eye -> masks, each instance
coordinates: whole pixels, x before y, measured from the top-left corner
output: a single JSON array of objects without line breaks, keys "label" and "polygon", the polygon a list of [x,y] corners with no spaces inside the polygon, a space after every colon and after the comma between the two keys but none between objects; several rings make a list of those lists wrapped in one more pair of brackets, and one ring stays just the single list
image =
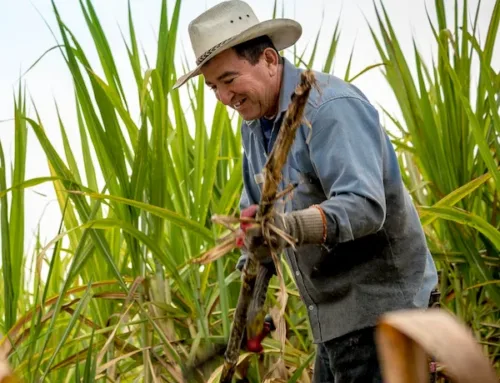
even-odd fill
[{"label": "eye", "polygon": [[233,82],[234,78],[232,78],[223,82],[226,84],[231,84]]}]

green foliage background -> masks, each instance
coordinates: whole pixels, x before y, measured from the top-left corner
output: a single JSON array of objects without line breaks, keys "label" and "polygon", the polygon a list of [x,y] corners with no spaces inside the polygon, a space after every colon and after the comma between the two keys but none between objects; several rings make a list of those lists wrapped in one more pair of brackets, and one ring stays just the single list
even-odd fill
[{"label": "green foliage background", "polygon": [[[182,382],[182,370],[207,358],[225,345],[239,290],[239,273],[233,270],[238,254],[231,254],[201,269],[189,263],[225,232],[209,220],[213,214],[236,215],[242,182],[239,120],[218,103],[207,122],[204,83],[200,77],[188,84],[189,99],[181,99],[179,93],[170,89],[181,71],[175,62],[181,0],[167,13],[167,0],[163,0],[159,20],[156,62],[150,62],[140,51],[129,6],[129,28],[124,39],[137,93],[125,95],[113,52],[90,0],[80,0],[80,6],[100,61],[92,63],[53,3],[60,52],[73,79],[78,126],[69,128],[61,117],[58,122],[65,151],[56,151],[37,110],[27,114],[27,93],[21,84],[15,97],[15,157],[7,159],[0,141],[0,238],[2,258],[0,272],[0,355],[7,355],[16,372],[27,382],[109,381],[114,382]],[[499,199],[500,73],[491,65],[500,19],[500,1],[496,0],[484,41],[477,41],[477,12],[469,16],[467,0],[462,8],[455,2],[453,25],[447,25],[443,0],[435,0],[437,20],[429,20],[438,54],[431,62],[426,62],[415,47],[415,59],[409,62],[383,5],[377,5],[378,24],[370,26],[381,63],[352,75],[350,61],[344,78],[350,82],[368,70],[381,70],[398,101],[403,119],[387,114],[398,131],[390,133],[398,155],[405,182],[417,205],[431,249],[439,268],[442,306],[468,324],[499,371],[500,367],[500,264]],[[25,225],[24,190],[49,181],[54,186],[62,216],[58,235],[49,243],[38,243],[33,254],[24,254]],[[289,337],[283,354],[292,382],[308,382],[315,350],[305,314],[289,271],[284,264],[289,303],[286,313]],[[281,353],[278,342],[268,337],[263,355],[242,354],[241,365],[252,382],[259,382]],[[341,32],[338,24],[329,32],[333,35],[325,63],[315,62],[317,43],[307,52],[287,52],[297,65],[331,72]],[[31,129],[44,151],[50,172],[43,178],[26,179],[27,135]],[[190,381],[207,381],[222,360],[216,358],[191,371]],[[66,131],[78,129],[83,158],[76,158]],[[271,306],[275,303],[278,285],[273,279],[268,297]],[[128,106],[133,97],[140,103],[139,115],[133,114]],[[32,276],[23,274],[28,260],[33,261]]]}]

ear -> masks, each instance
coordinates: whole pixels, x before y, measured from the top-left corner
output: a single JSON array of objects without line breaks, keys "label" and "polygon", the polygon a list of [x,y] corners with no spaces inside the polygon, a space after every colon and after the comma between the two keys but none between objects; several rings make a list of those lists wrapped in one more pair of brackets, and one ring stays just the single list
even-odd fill
[{"label": "ear", "polygon": [[280,60],[279,55],[274,49],[270,48],[266,48],[262,53],[263,57],[266,67],[270,70],[270,74],[273,75],[277,72],[277,70]]}]

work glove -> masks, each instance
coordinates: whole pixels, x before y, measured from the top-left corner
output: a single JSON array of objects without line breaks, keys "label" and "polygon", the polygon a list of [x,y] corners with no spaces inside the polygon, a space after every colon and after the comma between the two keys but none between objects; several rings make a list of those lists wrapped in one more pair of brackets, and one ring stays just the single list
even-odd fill
[{"label": "work glove", "polygon": [[[277,229],[278,233],[272,230],[271,227],[265,228],[270,232],[268,244],[264,238],[261,223],[243,223],[240,225],[241,237],[239,240],[239,245],[251,253],[258,262],[265,264],[272,262],[271,249],[280,254],[284,249],[292,244],[295,246],[300,246],[306,244],[319,244],[324,242],[326,238],[326,219],[323,212],[319,206],[314,206],[309,208],[285,214],[275,213],[273,215],[266,224],[272,225]],[[255,217],[258,209],[258,205],[253,205],[241,211],[241,217]]]}]

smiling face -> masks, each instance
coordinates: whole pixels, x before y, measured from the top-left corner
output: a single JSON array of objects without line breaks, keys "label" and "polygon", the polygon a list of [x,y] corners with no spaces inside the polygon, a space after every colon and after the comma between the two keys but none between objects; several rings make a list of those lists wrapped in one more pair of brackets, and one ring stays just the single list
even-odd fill
[{"label": "smiling face", "polygon": [[254,66],[247,60],[241,57],[232,49],[227,49],[213,58],[201,68],[206,83],[214,92],[218,100],[236,110],[244,120],[251,120],[263,117],[272,117],[276,114],[278,106],[282,69],[279,63],[279,54],[271,48],[266,48]]}]

